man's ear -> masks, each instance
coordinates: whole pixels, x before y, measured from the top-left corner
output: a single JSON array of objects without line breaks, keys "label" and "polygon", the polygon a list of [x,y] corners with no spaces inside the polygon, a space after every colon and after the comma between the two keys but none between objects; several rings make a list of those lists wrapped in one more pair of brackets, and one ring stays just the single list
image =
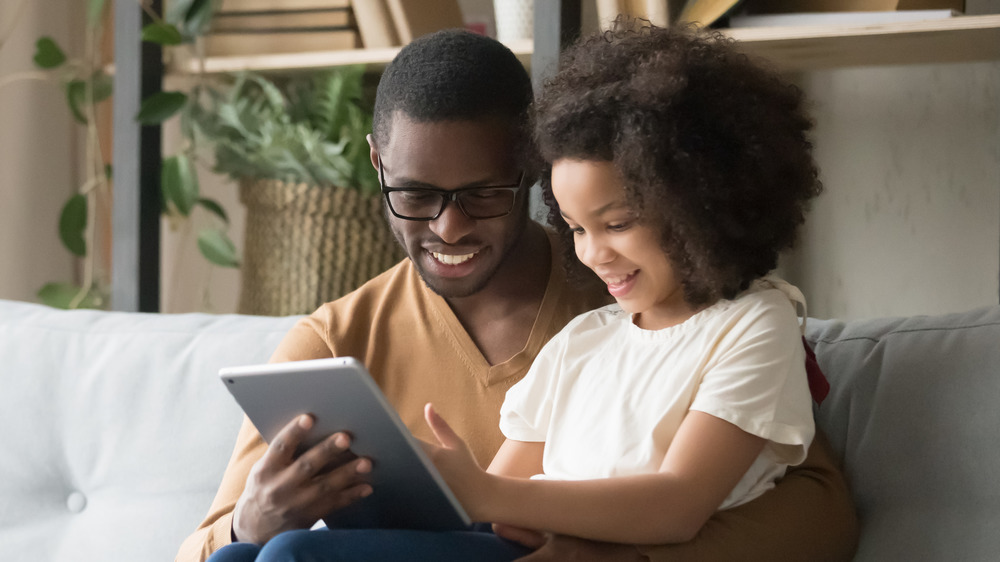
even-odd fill
[{"label": "man's ear", "polygon": [[366,135],[366,139],[370,147],[370,159],[373,167],[377,172],[378,166],[378,151],[372,134]]}]

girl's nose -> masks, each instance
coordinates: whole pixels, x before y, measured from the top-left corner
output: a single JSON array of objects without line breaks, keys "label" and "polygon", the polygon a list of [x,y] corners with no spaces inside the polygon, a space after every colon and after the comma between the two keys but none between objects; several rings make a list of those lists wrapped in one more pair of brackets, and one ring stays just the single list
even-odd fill
[{"label": "girl's nose", "polygon": [[613,260],[615,255],[614,251],[601,236],[588,236],[583,240],[578,240],[577,245],[577,255],[585,265],[591,268],[607,263]]}]

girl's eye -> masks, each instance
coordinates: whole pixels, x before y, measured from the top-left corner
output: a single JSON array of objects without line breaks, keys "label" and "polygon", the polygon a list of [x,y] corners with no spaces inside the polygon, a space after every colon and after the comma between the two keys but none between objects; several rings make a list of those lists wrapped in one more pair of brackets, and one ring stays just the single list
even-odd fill
[{"label": "girl's eye", "polygon": [[581,235],[584,233],[584,229],[581,227],[574,227],[570,226],[570,232],[574,235],[576,236]]},{"label": "girl's eye", "polygon": [[622,223],[617,223],[609,225],[607,229],[618,232],[626,230],[631,226],[631,222],[624,222]]}]

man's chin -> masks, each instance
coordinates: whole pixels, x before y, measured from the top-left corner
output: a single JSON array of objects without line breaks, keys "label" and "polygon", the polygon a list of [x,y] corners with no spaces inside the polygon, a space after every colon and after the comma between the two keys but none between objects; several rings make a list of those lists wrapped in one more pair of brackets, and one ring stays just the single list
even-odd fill
[{"label": "man's chin", "polygon": [[429,289],[443,298],[448,299],[452,299],[468,297],[478,293],[485,288],[492,276],[493,275],[479,276],[468,276],[461,278],[445,278],[427,274],[423,269],[418,267],[417,270],[423,281]]}]

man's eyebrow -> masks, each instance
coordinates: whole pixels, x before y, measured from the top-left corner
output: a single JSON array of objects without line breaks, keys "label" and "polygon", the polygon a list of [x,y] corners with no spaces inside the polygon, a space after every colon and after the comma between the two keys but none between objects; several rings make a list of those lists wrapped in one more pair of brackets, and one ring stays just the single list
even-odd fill
[{"label": "man's eyebrow", "polygon": [[[509,183],[500,180],[488,179],[479,180],[448,189],[436,185],[412,178],[403,177],[397,180],[390,181],[386,180],[386,187],[401,187],[435,189],[445,191],[474,187],[508,187],[515,184],[513,182]],[[520,171],[518,177],[520,179]]]}]

